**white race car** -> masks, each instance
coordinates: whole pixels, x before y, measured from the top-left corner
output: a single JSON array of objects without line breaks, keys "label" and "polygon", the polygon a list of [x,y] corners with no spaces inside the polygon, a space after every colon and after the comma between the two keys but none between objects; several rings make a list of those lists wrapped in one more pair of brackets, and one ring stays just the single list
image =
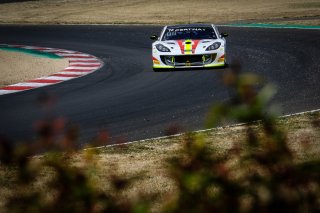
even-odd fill
[{"label": "white race car", "polygon": [[219,67],[226,66],[226,42],[225,37],[229,36],[226,32],[220,34],[216,26],[207,24],[191,24],[187,25],[181,25],[165,26],[162,31],[160,37],[153,35],[149,38],[156,41],[152,45],[152,53],[153,67],[154,71],[159,71],[167,69],[184,68],[200,68]]}]

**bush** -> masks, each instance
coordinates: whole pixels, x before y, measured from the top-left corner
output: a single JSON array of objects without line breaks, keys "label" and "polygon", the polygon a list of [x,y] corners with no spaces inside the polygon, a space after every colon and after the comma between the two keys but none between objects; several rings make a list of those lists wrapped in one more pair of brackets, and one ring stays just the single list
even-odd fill
[{"label": "bush", "polygon": [[[171,173],[179,188],[179,197],[166,210],[170,212],[318,212],[320,208],[320,160],[316,160],[301,162],[297,162],[294,153],[289,149],[286,135],[277,126],[273,115],[268,110],[267,104],[275,92],[273,85],[257,85],[257,83],[263,83],[259,77],[251,74],[240,74],[240,65],[236,64],[230,72],[225,75],[225,83],[231,87],[231,91],[234,95],[230,101],[216,105],[212,108],[208,121],[209,128],[225,121],[246,122],[247,136],[243,143],[238,143],[226,154],[220,154],[215,150],[210,150],[210,148],[199,135],[189,134],[185,136],[183,152],[177,157],[171,159]],[[258,123],[263,130],[258,130],[252,127],[252,123]]]}]

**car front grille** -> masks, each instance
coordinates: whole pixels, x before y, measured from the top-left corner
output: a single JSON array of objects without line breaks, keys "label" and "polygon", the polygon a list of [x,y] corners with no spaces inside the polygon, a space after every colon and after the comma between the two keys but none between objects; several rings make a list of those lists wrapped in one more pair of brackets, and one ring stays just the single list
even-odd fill
[{"label": "car front grille", "polygon": [[214,61],[216,57],[216,54],[208,54],[206,55],[187,55],[169,56],[161,56],[161,59],[163,63],[167,65],[179,67],[180,66],[201,66],[212,63],[212,61]]}]

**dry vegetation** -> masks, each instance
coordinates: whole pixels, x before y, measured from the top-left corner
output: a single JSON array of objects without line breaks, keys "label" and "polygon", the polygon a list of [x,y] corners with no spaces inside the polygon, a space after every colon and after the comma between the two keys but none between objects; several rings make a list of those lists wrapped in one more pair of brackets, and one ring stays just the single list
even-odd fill
[{"label": "dry vegetation", "polygon": [[[67,155],[63,158],[65,163],[69,162],[73,167],[86,172],[90,178],[92,184],[100,190],[107,192],[112,190],[111,184],[113,177],[120,177],[124,180],[134,178],[128,187],[118,196],[133,202],[142,194],[145,196],[151,196],[155,194],[159,194],[151,209],[156,212],[168,202],[175,198],[177,187],[170,174],[170,166],[167,160],[178,156],[183,146],[183,135],[165,139],[149,140],[128,145],[104,147],[96,149],[89,149],[69,155]],[[314,159],[318,159],[320,151],[320,134],[314,127],[314,121],[319,122],[320,112],[302,114],[278,119],[277,124],[279,128],[286,132],[287,137],[290,142],[289,146],[292,151],[297,157],[297,161],[306,161]],[[247,128],[244,126],[230,126],[228,127],[218,128],[199,133],[198,137],[205,139],[209,149],[215,150],[218,155],[223,155],[227,153],[235,147],[241,147],[247,138]],[[4,167],[0,167],[0,185],[1,197],[0,206],[4,204],[4,199],[12,193],[15,186],[15,167],[8,169]],[[48,181],[52,178],[53,174],[50,169],[44,169],[41,173],[36,184],[32,187],[44,192],[48,190]],[[45,160],[51,157],[45,154],[44,156],[34,157],[32,165],[35,167]],[[251,127],[260,132],[262,127],[260,124],[252,124]],[[51,199],[48,194],[46,199]]]},{"label": "dry vegetation", "polygon": [[37,57],[23,53],[4,51],[0,50],[0,88],[12,84],[22,82],[26,80],[29,80],[44,76],[46,76],[64,69],[64,68],[68,67],[68,59],[51,59],[47,58]]},{"label": "dry vegetation", "polygon": [[[0,4],[0,22],[5,23],[36,23],[55,24],[59,23],[78,24],[164,24],[176,23],[201,22],[226,23],[244,21],[269,21],[275,19],[287,18],[289,22],[316,25],[320,24],[320,0],[259,0],[200,0],[196,1],[190,0],[178,0],[174,1],[168,0],[126,0],[122,1],[114,0],[58,0],[54,1],[48,0],[40,0],[38,1],[30,1]],[[297,20],[289,21],[293,18],[297,18]],[[310,17],[312,18],[307,20],[304,19]]]},{"label": "dry vegetation", "polygon": [[[128,191],[129,198],[134,193],[140,192],[145,190],[148,192],[159,192],[164,195],[169,192],[174,191],[174,185],[167,173],[168,167],[165,160],[174,156],[181,150],[183,136],[173,137],[167,139],[151,140],[144,142],[140,142],[125,146],[117,146],[98,149],[97,164],[102,170],[102,174],[107,174],[115,169],[122,176],[129,176],[133,174],[142,173],[144,178],[138,180]],[[312,121],[316,118],[320,118],[320,112],[315,113],[311,113],[278,119],[278,125],[287,132],[288,141],[290,141],[289,147],[298,155],[297,159],[302,161],[317,158],[320,152],[320,134],[313,128]],[[207,131],[199,134],[207,141],[209,147],[222,154],[224,154],[236,145],[241,145],[246,139],[246,128],[243,126],[231,126]],[[99,176],[98,182],[108,182],[105,176]],[[84,158],[79,156],[80,157],[73,160],[76,165]],[[262,127],[258,125],[252,125],[258,130]]]}]

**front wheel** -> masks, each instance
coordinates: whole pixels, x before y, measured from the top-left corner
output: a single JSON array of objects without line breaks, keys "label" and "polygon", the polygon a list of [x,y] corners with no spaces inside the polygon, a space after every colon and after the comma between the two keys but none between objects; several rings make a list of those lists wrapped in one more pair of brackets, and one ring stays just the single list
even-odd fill
[{"label": "front wheel", "polygon": [[227,60],[225,56],[224,63],[224,67],[227,68],[229,67],[229,62],[228,64]]}]

